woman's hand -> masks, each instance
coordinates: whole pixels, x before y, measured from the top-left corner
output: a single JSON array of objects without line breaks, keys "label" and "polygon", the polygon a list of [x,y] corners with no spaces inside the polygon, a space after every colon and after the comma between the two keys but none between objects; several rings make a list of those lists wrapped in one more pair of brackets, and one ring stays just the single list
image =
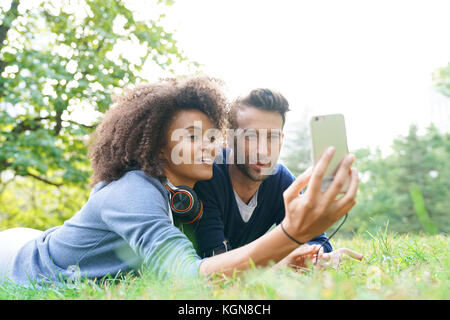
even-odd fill
[{"label": "woman's hand", "polygon": [[340,264],[343,259],[347,259],[349,257],[359,261],[363,260],[363,255],[350,249],[346,248],[340,248],[328,253],[320,252],[316,264],[316,254],[314,255],[314,259],[315,267],[329,267],[338,268]]},{"label": "woman's hand", "polygon": [[[279,267],[288,266],[297,270],[309,270],[309,268],[312,264],[316,254],[319,249],[320,245],[313,245],[305,244],[300,246],[283,259],[278,262],[274,267]],[[323,249],[321,247],[321,252]]]},{"label": "woman's hand", "polygon": [[316,262],[317,251],[319,250],[320,245],[313,245],[305,244],[300,246],[283,259],[278,262],[275,266],[278,267],[288,266],[297,270],[310,271],[312,267],[316,268],[331,267],[335,268],[339,267],[341,261],[349,257],[359,261],[363,260],[363,255],[348,248],[340,248],[328,253],[323,253],[323,247],[321,248]]},{"label": "woman's hand", "polygon": [[[285,217],[282,222],[283,226],[288,233],[298,241],[303,243],[308,241],[326,230],[342,217],[355,205],[355,201],[358,185],[358,177],[356,169],[350,168],[355,158],[351,154],[345,157],[341,163],[332,183],[325,192],[321,191],[322,180],[335,151],[335,147],[330,147],[324,153],[315,167],[307,170],[302,174],[284,191],[283,195],[285,207]],[[349,175],[351,180],[348,190],[342,197],[336,199]],[[307,191],[300,196],[300,191],[308,185]]]}]

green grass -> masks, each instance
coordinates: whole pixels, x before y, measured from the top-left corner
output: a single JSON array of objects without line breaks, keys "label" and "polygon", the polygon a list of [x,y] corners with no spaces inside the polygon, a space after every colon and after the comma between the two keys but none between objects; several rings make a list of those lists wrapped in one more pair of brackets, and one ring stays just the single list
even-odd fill
[{"label": "green grass", "polygon": [[364,260],[360,262],[351,259],[343,260],[338,270],[332,269],[317,270],[308,273],[295,272],[290,269],[256,268],[243,272],[231,278],[224,278],[217,275],[210,279],[187,280],[173,279],[164,281],[153,279],[151,275],[145,274],[140,277],[129,276],[117,281],[108,281],[100,285],[91,281],[83,281],[72,284],[67,284],[62,288],[52,286],[38,291],[10,284],[0,286],[0,299],[175,299],[349,299],[449,299],[449,244],[448,237],[443,235],[397,235],[379,231],[376,235],[356,236],[352,239],[336,239],[332,241],[335,248],[347,247],[364,254]]}]

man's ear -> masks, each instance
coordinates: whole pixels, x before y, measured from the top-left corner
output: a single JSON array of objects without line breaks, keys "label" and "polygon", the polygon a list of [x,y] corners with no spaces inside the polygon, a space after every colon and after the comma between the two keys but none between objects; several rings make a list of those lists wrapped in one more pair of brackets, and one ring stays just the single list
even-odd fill
[{"label": "man's ear", "polygon": [[283,145],[284,137],[284,133],[282,133],[280,139],[280,151],[282,146]]}]

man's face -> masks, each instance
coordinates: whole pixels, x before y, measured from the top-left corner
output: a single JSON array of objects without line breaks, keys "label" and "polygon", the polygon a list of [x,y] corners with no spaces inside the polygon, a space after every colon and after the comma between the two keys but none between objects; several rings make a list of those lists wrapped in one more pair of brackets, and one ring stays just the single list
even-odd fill
[{"label": "man's face", "polygon": [[241,106],[237,113],[237,128],[234,132],[233,137],[228,138],[235,143],[231,147],[234,153],[234,162],[242,173],[254,181],[261,181],[267,178],[271,173],[278,160],[281,147],[282,140],[284,136],[282,132],[283,124],[283,120],[280,112],[262,110],[249,106]]}]

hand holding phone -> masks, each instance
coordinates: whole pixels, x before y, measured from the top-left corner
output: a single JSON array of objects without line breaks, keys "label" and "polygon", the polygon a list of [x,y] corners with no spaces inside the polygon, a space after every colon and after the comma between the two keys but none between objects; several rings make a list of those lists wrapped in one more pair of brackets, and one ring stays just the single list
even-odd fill
[{"label": "hand holding phone", "polygon": [[[316,165],[320,157],[327,148],[331,146],[334,146],[336,150],[332,159],[326,171],[322,182],[321,191],[325,191],[333,181],[340,164],[344,158],[349,152],[348,150],[346,133],[344,116],[341,114],[332,114],[328,115],[313,116],[310,121],[311,152],[314,165]],[[341,190],[341,194],[347,192],[350,181],[350,174]]]}]

